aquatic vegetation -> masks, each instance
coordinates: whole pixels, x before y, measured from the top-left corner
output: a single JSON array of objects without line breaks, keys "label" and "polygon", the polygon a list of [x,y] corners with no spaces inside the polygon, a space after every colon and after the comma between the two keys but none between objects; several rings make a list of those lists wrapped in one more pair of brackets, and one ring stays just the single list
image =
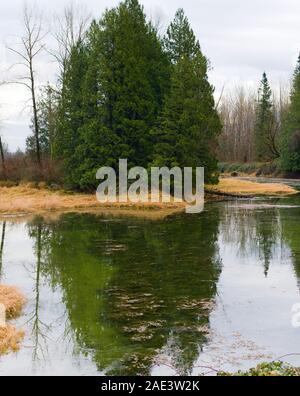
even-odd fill
[{"label": "aquatic vegetation", "polygon": [[242,372],[240,371],[234,374],[222,372],[217,375],[222,376],[257,376],[255,377],[262,376],[300,376],[300,368],[290,366],[290,365],[283,362],[273,362],[269,363],[263,363],[259,365],[255,368],[253,368],[246,372]]}]

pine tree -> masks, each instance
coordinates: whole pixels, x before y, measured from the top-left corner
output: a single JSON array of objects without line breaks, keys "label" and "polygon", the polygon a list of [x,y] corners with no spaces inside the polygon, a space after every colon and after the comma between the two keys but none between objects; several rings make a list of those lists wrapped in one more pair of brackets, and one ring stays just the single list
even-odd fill
[{"label": "pine tree", "polygon": [[298,60],[298,62],[294,74],[293,79],[293,83],[291,95],[291,101],[289,109],[283,124],[281,144],[281,165],[283,170],[295,172],[300,172],[300,54]]},{"label": "pine tree", "polygon": [[273,159],[278,156],[277,143],[277,137],[273,109],[272,95],[272,91],[269,84],[266,73],[264,71],[258,94],[258,100],[256,110],[255,137],[256,154],[257,160],[261,161],[265,161]]},{"label": "pine tree", "polygon": [[188,19],[185,14],[183,9],[181,8],[177,10],[174,21],[173,20],[167,30],[167,34],[164,40],[165,49],[169,57],[173,64],[175,64],[184,57],[191,59],[195,57],[201,50],[199,42],[196,38],[194,33],[190,26]]},{"label": "pine tree", "polygon": [[221,124],[215,106],[213,94],[214,90],[208,80],[208,61],[201,51],[200,45],[196,38],[182,9],[179,9],[167,32],[165,40],[165,47],[172,64],[171,87],[166,97],[163,111],[159,125],[154,131],[157,141],[153,165],[162,166],[196,167],[205,166],[206,181],[216,181],[214,175],[217,168],[217,162],[213,150],[216,143],[216,138],[221,130]]}]

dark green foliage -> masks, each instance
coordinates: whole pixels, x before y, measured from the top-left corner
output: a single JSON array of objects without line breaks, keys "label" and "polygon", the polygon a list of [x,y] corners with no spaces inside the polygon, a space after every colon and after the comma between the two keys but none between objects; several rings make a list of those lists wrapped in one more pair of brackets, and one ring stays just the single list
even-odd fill
[{"label": "dark green foliage", "polygon": [[283,170],[289,171],[296,172],[300,171],[300,57],[299,55],[298,63],[294,74],[293,85],[291,95],[291,101],[290,106],[288,112],[284,121],[282,134],[281,149],[281,162]]},{"label": "dark green foliage", "polygon": [[151,164],[189,166],[205,166],[208,177],[216,170],[216,161],[212,151],[216,137],[221,128],[219,119],[214,108],[213,89],[207,79],[207,62],[182,10],[178,11],[175,21],[171,25],[163,43],[151,23],[147,22],[143,9],[137,0],[126,0],[117,7],[106,11],[100,21],[94,21],[91,26],[84,42],[80,42],[73,50],[64,75],[59,111],[55,150],[56,158],[62,160],[66,184],[73,188],[86,191],[94,189],[97,185],[96,170],[103,166],[110,166],[117,169],[120,158],[127,158],[129,167],[136,166],[147,167]]},{"label": "dark green foliage", "polygon": [[255,138],[256,153],[256,157],[258,161],[264,161],[269,160],[276,157],[276,146],[274,130],[274,126],[275,126],[273,110],[272,93],[267,77],[266,73],[263,73],[261,84],[258,95],[258,99],[256,111]]},{"label": "dark green foliage", "polygon": [[121,4],[118,8],[107,11],[99,23],[94,22],[89,33],[89,57],[88,68],[83,88],[84,125],[81,129],[83,144],[82,148],[84,160],[81,166],[80,186],[85,189],[96,185],[95,175],[98,168],[102,166],[110,166],[117,168],[119,158],[127,158],[130,166],[147,166],[152,156],[152,139],[150,131],[156,120],[161,107],[168,79],[169,64],[166,56],[162,50],[161,44],[152,26],[147,23],[142,8],[136,0],[128,0]]},{"label": "dark green foliage", "polygon": [[208,64],[207,60],[203,54],[185,15],[181,8],[176,14],[175,19],[168,29],[165,45],[172,63],[171,87],[166,99],[159,125],[154,132],[157,140],[154,164],[158,166],[178,166],[182,168],[188,166],[194,167],[201,166],[205,167],[207,181],[213,181],[213,175],[217,168],[217,164],[213,150],[216,138],[221,130],[221,124],[215,106],[213,95],[213,87],[209,84],[207,74]]},{"label": "dark green foliage", "polygon": [[80,41],[72,50],[69,61],[64,74],[64,78],[58,113],[58,129],[54,149],[56,158],[62,162],[65,180],[66,184],[70,187],[75,188],[79,187],[78,181],[80,180],[80,167],[84,158],[80,149],[82,142],[80,134],[80,129],[83,125],[84,118],[83,107],[83,78],[87,69],[87,50],[85,44]]}]

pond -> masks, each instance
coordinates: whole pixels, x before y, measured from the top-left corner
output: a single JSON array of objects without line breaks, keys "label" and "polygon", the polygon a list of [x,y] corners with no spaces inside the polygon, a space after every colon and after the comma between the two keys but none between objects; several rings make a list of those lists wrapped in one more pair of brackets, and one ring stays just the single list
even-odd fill
[{"label": "pond", "polygon": [[[0,358],[0,375],[148,375],[215,374],[215,370],[227,370],[234,371],[251,367],[262,361],[268,361],[287,354],[300,352],[300,329],[292,326],[292,307],[300,301],[300,197],[278,200],[246,200],[207,204],[204,212],[198,215],[177,214],[161,220],[125,217],[99,216],[92,214],[64,214],[58,219],[35,218],[30,220],[8,219],[0,225],[2,236],[0,268],[0,282],[18,286],[28,298],[24,314],[13,323],[27,332],[21,351]],[[300,366],[300,357],[292,356],[283,360]]]}]

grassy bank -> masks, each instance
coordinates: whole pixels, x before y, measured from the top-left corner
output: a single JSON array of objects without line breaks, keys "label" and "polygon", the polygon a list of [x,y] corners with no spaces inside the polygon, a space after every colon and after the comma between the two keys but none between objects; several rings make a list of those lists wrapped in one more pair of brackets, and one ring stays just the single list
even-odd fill
[{"label": "grassy bank", "polygon": [[256,183],[256,182],[240,180],[235,178],[221,178],[219,184],[215,186],[208,186],[207,189],[209,192],[228,195],[237,196],[283,196],[292,195],[298,193],[295,189],[291,187],[284,184],[276,183]]},{"label": "grassy bank", "polygon": [[[27,185],[10,187],[0,187],[0,215],[21,214],[42,214],[46,212],[94,211],[112,211],[149,212],[161,212],[166,211],[166,213],[183,210],[186,203],[150,203],[120,203],[100,204],[97,200],[95,194],[88,194],[70,193],[63,191],[53,191],[43,187],[37,188]],[[226,178],[220,180],[219,184],[215,186],[207,186],[208,193],[207,200],[215,200],[214,193],[218,194],[242,196],[247,195],[288,195],[296,193],[294,189],[286,185],[267,183],[263,184],[238,180],[234,178]]]},{"label": "grassy bank", "polygon": [[13,215],[22,215],[22,217],[26,215],[41,214],[46,215],[51,217],[61,213],[72,212],[88,212],[120,214],[126,214],[149,217],[151,218],[164,217],[170,214],[184,210],[185,204],[183,203],[126,203],[118,203],[100,204],[97,200],[95,194],[91,194],[71,193],[63,190],[57,191],[53,191],[44,187],[36,188],[29,185],[22,185],[10,187],[0,187],[0,216],[3,217]]}]

